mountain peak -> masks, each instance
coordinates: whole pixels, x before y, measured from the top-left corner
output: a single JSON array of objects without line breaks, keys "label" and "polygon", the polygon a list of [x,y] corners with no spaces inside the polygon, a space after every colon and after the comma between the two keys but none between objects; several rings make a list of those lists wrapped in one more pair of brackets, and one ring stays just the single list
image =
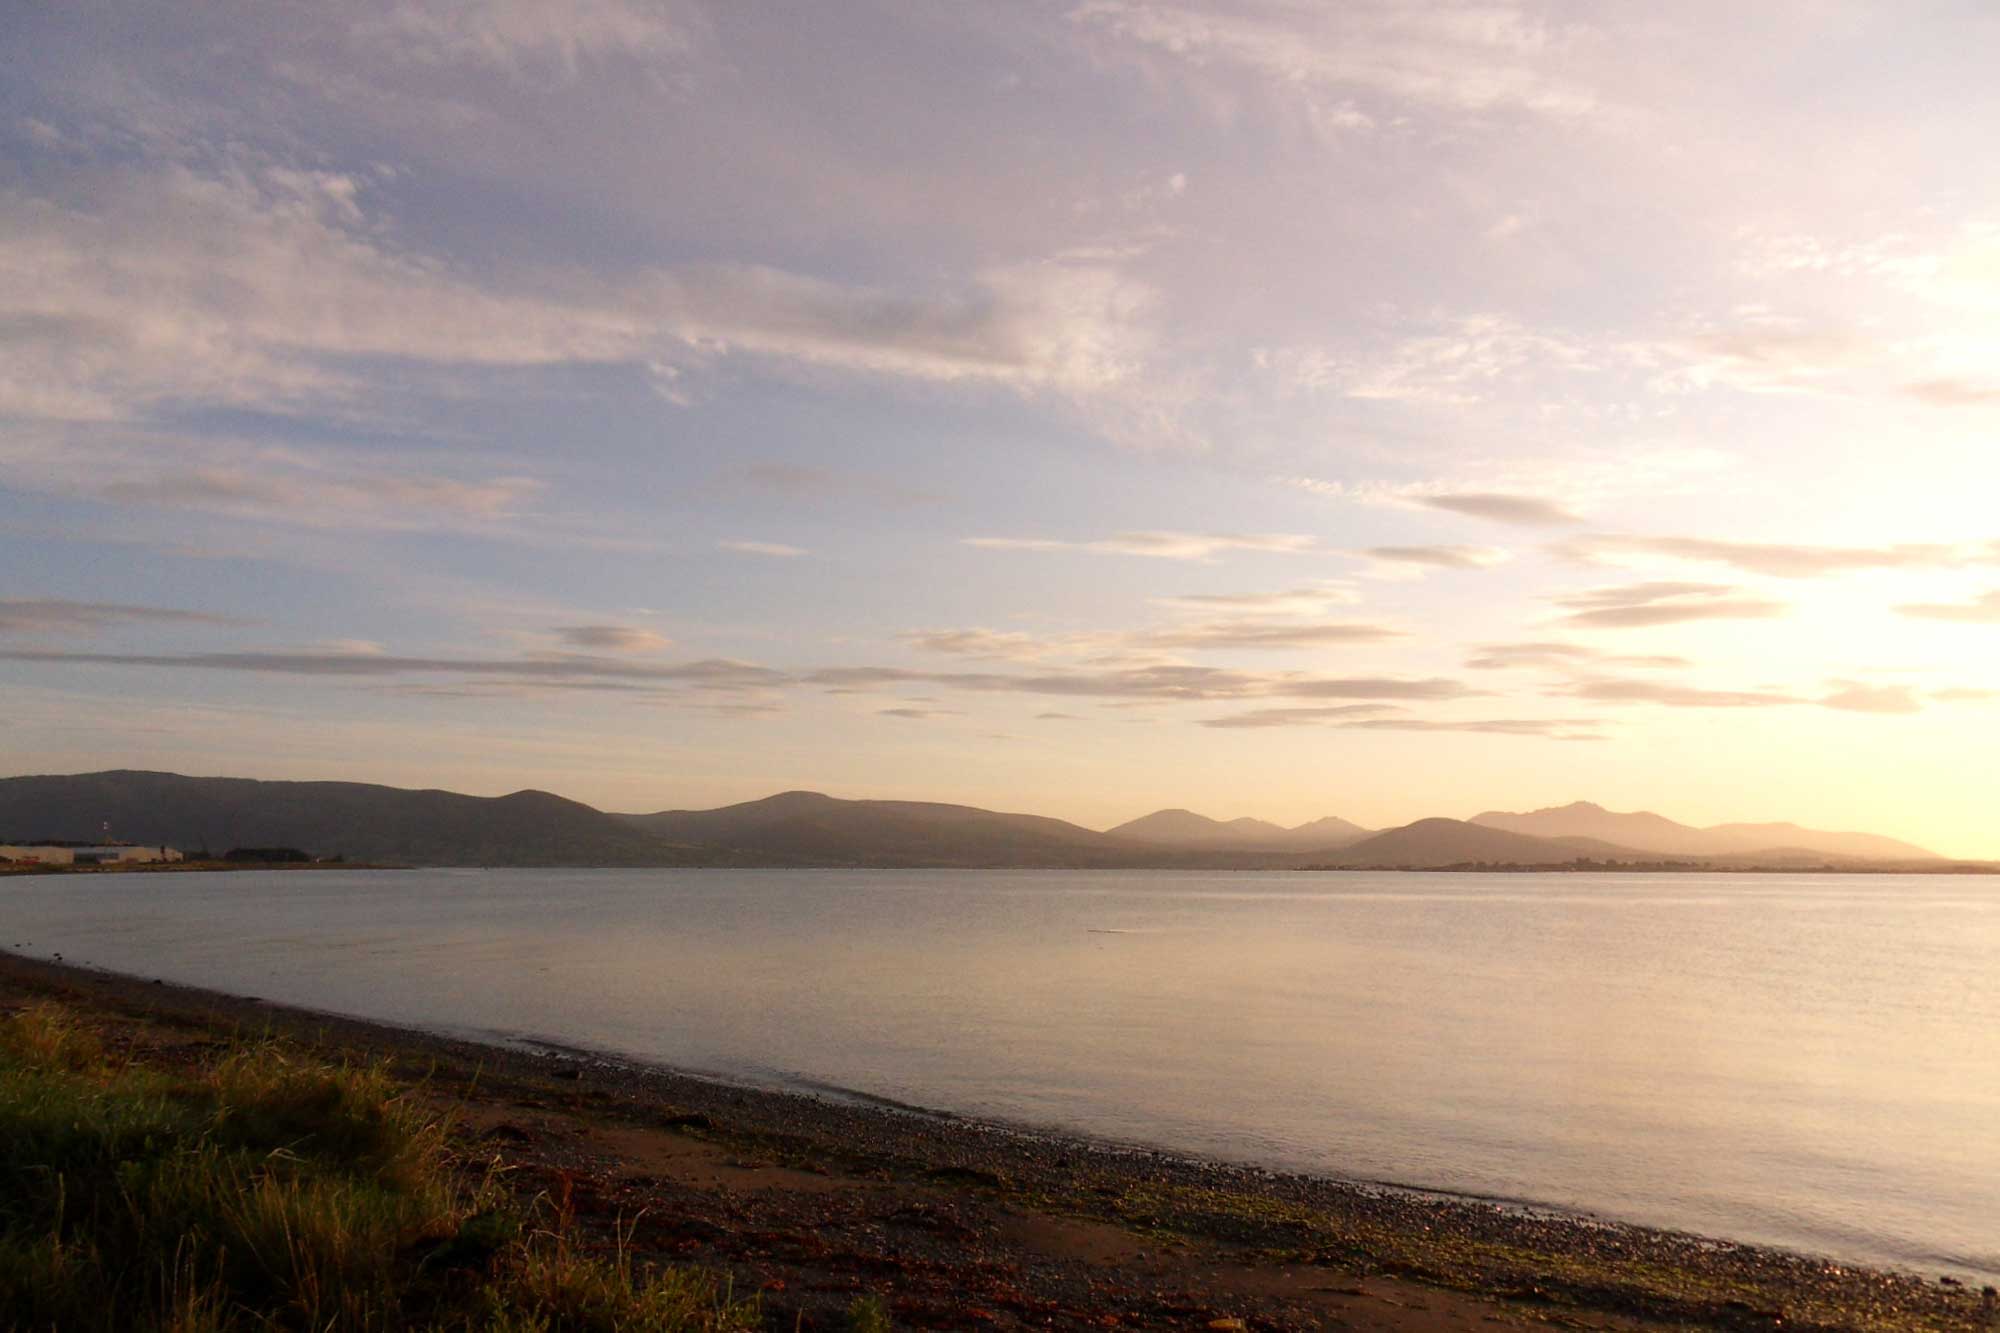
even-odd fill
[{"label": "mountain peak", "polygon": [[614,816],[550,792],[530,788],[497,798],[349,782],[282,782],[124,771],[0,778],[0,830],[40,837],[94,838],[108,819],[121,838],[186,847],[287,846],[375,862],[453,865],[846,865],[912,866],[1359,865],[1432,866],[1477,862],[1526,865],[1656,857],[1795,865],[1805,860],[1936,861],[1926,849],[1878,835],[1816,830],[1788,823],[1734,824],[1695,829],[1649,813],[1614,813],[1586,802],[1528,813],[1492,812],[1469,822],[1434,817],[1374,834],[1331,816],[1289,830],[1247,817],[1220,822],[1180,808],[1160,811],[1105,834],[1050,818],[928,802],[847,800],[799,789],[719,809]]},{"label": "mountain peak", "polygon": [[1165,808],[1123,823],[1106,831],[1115,836],[1145,838],[1212,836],[1227,828],[1222,822],[1184,808]]},{"label": "mountain peak", "polygon": [[1163,809],[1107,830],[1111,836],[1162,845],[1192,848],[1283,851],[1331,847],[1364,835],[1367,831],[1331,816],[1290,829],[1250,816],[1221,821],[1181,808]]},{"label": "mountain peak", "polygon": [[1705,828],[1687,826],[1650,811],[1613,812],[1589,802],[1578,801],[1562,807],[1548,807],[1525,813],[1490,811],[1474,817],[1473,823],[1542,838],[1591,839],[1665,857],[1693,858],[1740,855],[1792,848],[1805,852],[1868,859],[1929,859],[1935,854],[1910,844],[1873,835],[1830,832],[1803,828],[1795,824],[1728,824]]}]

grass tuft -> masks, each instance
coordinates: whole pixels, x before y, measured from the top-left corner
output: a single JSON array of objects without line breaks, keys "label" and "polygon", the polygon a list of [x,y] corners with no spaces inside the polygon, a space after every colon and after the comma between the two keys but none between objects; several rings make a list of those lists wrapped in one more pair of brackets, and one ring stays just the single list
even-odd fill
[{"label": "grass tuft", "polygon": [[104,1060],[103,1047],[95,1034],[58,1005],[38,1004],[19,1011],[0,1024],[0,1059],[55,1070],[82,1071],[98,1067]]},{"label": "grass tuft", "polygon": [[623,1241],[609,1260],[583,1253],[566,1215],[529,1218],[513,1207],[488,1175],[450,1153],[448,1127],[379,1066],[329,1066],[272,1041],[238,1046],[178,1077],[107,1059],[101,1041],[70,1012],[43,1004],[0,1019],[0,1321],[12,1329],[227,1331],[465,1329],[653,1331],[751,1328],[758,1313],[704,1273],[639,1269]]},{"label": "grass tuft", "polygon": [[850,1304],[847,1313],[847,1327],[850,1333],[892,1333],[892,1325],[887,1307],[879,1296],[870,1294],[858,1297]]}]

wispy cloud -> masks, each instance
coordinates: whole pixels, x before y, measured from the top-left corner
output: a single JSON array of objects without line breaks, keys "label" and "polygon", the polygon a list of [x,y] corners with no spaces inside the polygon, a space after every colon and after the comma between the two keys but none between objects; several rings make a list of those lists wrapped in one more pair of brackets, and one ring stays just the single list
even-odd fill
[{"label": "wispy cloud", "polygon": [[790,682],[787,674],[749,663],[720,659],[654,664],[579,655],[510,658],[414,657],[383,653],[292,653],[256,651],[173,654],[123,654],[19,650],[0,653],[0,659],[20,662],[184,670],[206,670],[324,678],[353,677],[442,676],[509,679],[526,682],[605,680],[726,690],[774,687]]},{"label": "wispy cloud", "polygon": [[1124,40],[1198,75],[1219,69],[1303,100],[1314,125],[1328,134],[1359,131],[1414,107],[1466,116],[1498,111],[1527,112],[1556,118],[1584,115],[1600,104],[1594,91],[1578,81],[1564,55],[1571,34],[1525,8],[1512,5],[1416,7],[1374,0],[1325,6],[1250,1],[1222,7],[1164,3],[1159,0],[1084,0],[1070,12],[1074,22]]},{"label": "wispy cloud", "polygon": [[1321,582],[1273,592],[1181,594],[1153,599],[1156,604],[1177,609],[1211,613],[1217,611],[1279,615],[1288,614],[1307,615],[1320,613],[1332,607],[1357,604],[1361,599],[1359,592],[1345,583]]},{"label": "wispy cloud", "polygon": [[646,60],[682,55],[689,49],[693,18],[669,0],[641,5],[614,0],[403,0],[382,12],[355,19],[350,30],[355,40],[383,59],[428,66],[467,64],[484,66],[517,76],[545,70],[565,79],[574,78],[590,62],[618,56]]},{"label": "wispy cloud", "polygon": [[1589,646],[1565,642],[1532,641],[1526,642],[1485,645],[1475,650],[1465,663],[1469,669],[1484,670],[1528,669],[1566,669],[1588,664],[1662,670],[1683,669],[1694,665],[1688,658],[1669,654],[1605,654]]},{"label": "wispy cloud", "polygon": [[316,641],[307,647],[311,651],[347,655],[383,655],[389,650],[380,641],[352,638],[334,638]]},{"label": "wispy cloud", "polygon": [[1421,719],[1385,719],[1364,720],[1343,724],[1345,729],[1426,732],[1453,732],[1546,738],[1571,741],[1592,741],[1605,739],[1593,719],[1480,719],[1458,720]]},{"label": "wispy cloud", "polygon": [[1374,717],[1403,711],[1399,706],[1380,704],[1349,704],[1345,705],[1263,708],[1202,720],[1200,726],[1222,729],[1257,729],[1324,725],[1332,722],[1363,717]]},{"label": "wispy cloud", "polygon": [[543,482],[525,476],[502,476],[473,479],[380,469],[348,468],[295,453],[288,456],[265,455],[241,467],[197,467],[174,476],[125,474],[93,488],[97,498],[136,504],[171,505],[263,516],[282,516],[306,526],[435,526],[453,520],[498,520],[513,517],[543,489]]},{"label": "wispy cloud", "polygon": [[1298,553],[1317,549],[1316,538],[1298,534],[1207,534],[1171,531],[1137,531],[1120,533],[1107,538],[1082,541],[1039,538],[979,537],[963,539],[966,545],[985,549],[1048,552],[1079,552],[1190,561],[1207,561],[1222,552],[1236,550],[1261,552]]},{"label": "wispy cloud", "polygon": [[378,183],[366,174],[318,171],[248,154],[224,169],[157,161],[101,171],[65,203],[0,194],[0,321],[31,336],[15,339],[0,375],[0,409],[20,418],[70,422],[138,421],[178,403],[285,412],[371,411],[361,358],[401,358],[414,367],[526,368],[613,362],[654,370],[668,395],[682,394],[682,375],[725,357],[756,358],[800,368],[932,383],[975,382],[1088,396],[1124,380],[1144,356],[1147,291],[1110,265],[1033,260],[960,275],[917,290],[875,289],[752,263],[654,268],[611,286],[573,275],[477,276],[398,243],[395,222],[374,204]]},{"label": "wispy cloud", "polygon": [[722,699],[674,700],[673,706],[683,711],[701,713],[727,718],[762,718],[780,716],[786,712],[784,705],[772,700]]},{"label": "wispy cloud", "polygon": [[1554,695],[1612,704],[1646,704],[1689,709],[1749,709],[1769,707],[1817,706],[1838,711],[1901,715],[1922,712],[1922,701],[1912,687],[1901,685],[1880,686],[1848,680],[1831,681],[1826,693],[1814,695],[1772,689],[1724,690],[1611,677],[1593,677],[1576,680],[1550,691]]},{"label": "wispy cloud", "polygon": [[817,504],[838,498],[895,507],[935,503],[943,497],[934,492],[913,488],[876,476],[785,463],[763,462],[749,464],[725,474],[750,488],[773,495]]},{"label": "wispy cloud", "polygon": [[1101,642],[1096,636],[1087,636],[1088,646],[1062,638],[1051,639],[1018,631],[998,631],[974,627],[970,628],[913,631],[902,636],[905,641],[921,651],[979,659],[1025,661],[1071,651],[1095,651]]},{"label": "wispy cloud", "polygon": [[1580,518],[1554,501],[1532,496],[1496,493],[1456,493],[1413,497],[1415,503],[1435,509],[1512,525],[1536,527],[1560,526],[1581,522]]},{"label": "wispy cloud", "polygon": [[1289,672],[1267,673],[1173,663],[1111,668],[1020,673],[919,670],[884,666],[826,667],[795,672],[716,657],[673,664],[577,654],[496,658],[259,651],[170,654],[125,654],[22,649],[0,652],[0,661],[153,669],[241,672],[313,678],[361,678],[436,677],[523,682],[608,682],[721,691],[772,690],[792,686],[814,686],[845,692],[921,685],[962,691],[1169,702],[1268,697],[1446,701],[1476,693],[1453,679],[1378,676],[1328,677]]},{"label": "wispy cloud", "polygon": [[1406,632],[1385,625],[1356,622],[1242,621],[1238,620],[1196,624],[1130,636],[1136,646],[1190,650],[1243,649],[1296,649],[1359,643],[1371,643],[1404,637]]},{"label": "wispy cloud", "polygon": [[618,625],[578,625],[558,628],[555,632],[564,642],[572,647],[589,651],[604,651],[628,653],[660,652],[671,645],[671,640],[653,631]]},{"label": "wispy cloud", "polygon": [[1793,579],[1875,570],[1949,568],[2000,564],[2000,542],[1961,544],[1912,543],[1871,547],[1853,547],[1732,541],[1689,537],[1595,534],[1560,543],[1556,552],[1590,562],[1604,556],[1633,555],[1656,556],[1688,562],[1721,564],[1745,573]]},{"label": "wispy cloud", "polygon": [[1975,624],[2000,624],[2000,588],[1995,588],[1962,603],[1915,603],[1898,605],[1895,609],[1899,614],[1915,618]]},{"label": "wispy cloud", "polygon": [[[493,755],[539,730],[582,797],[656,779],[663,744],[689,794],[779,779],[772,762],[908,784],[907,745],[953,732],[979,767],[959,797],[1011,787],[1088,808],[1082,774],[1144,786],[1161,752],[1120,723],[1331,729],[1235,738],[1272,752],[1414,748],[1463,781],[1488,741],[1666,727],[1825,813],[1831,756],[1921,707],[1993,703],[1976,627],[1999,625],[2000,543],[1976,540],[1997,467],[1981,436],[2000,415],[2000,228],[1990,199],[1876,171],[1865,209],[1848,180],[1816,170],[1868,123],[1876,149],[1926,137],[1912,78],[1956,90],[1964,124],[2000,122],[2000,98],[1950,24],[1899,26],[1897,61],[1852,62],[1811,3],[1732,27],[1715,12],[1522,0],[1095,0],[930,7],[790,5],[774,16],[693,0],[361,0],[344,6],[159,6],[141,23],[104,23],[102,7],[44,6],[20,25],[0,152],[0,564],[17,574],[0,609],[5,686],[62,682],[102,758],[155,760],[93,720],[93,701],[174,708],[190,693],[253,696],[308,723],[384,708],[409,729],[392,747],[256,749],[271,775],[329,760],[346,776],[500,779],[473,761],[435,772],[424,738],[483,710]],[[1775,62],[1847,91],[1841,115],[1798,114],[1780,86],[1739,75]],[[768,748],[713,745],[692,714],[764,715],[797,713]],[[1044,763],[977,750],[994,717],[1037,717]],[[0,708],[14,750],[70,755],[60,720],[34,732]],[[1762,707],[1788,744],[1745,750],[1740,710]],[[1913,764],[1946,742],[1921,724],[1898,742]],[[1941,828],[1978,817],[1936,801],[1909,818]],[[274,620],[254,638],[220,615],[243,607]],[[1523,782],[1561,769],[1523,745]],[[1868,628],[1893,606],[1894,653]]]},{"label": "wispy cloud", "polygon": [[1911,687],[1900,685],[1877,686],[1851,681],[1834,681],[1832,692],[1820,698],[1818,702],[1823,706],[1837,710],[1885,714],[1912,714],[1922,711],[1923,705]]},{"label": "wispy cloud", "polygon": [[1532,329],[1504,317],[1486,314],[1460,317],[1443,328],[1404,337],[1344,375],[1337,381],[1348,397],[1458,410],[1504,395],[1551,373],[1566,372],[1573,376],[1598,370],[1597,355],[1589,343],[1563,334]]},{"label": "wispy cloud", "polygon": [[1343,678],[1298,680],[1282,682],[1272,693],[1295,695],[1299,697],[1422,700],[1447,700],[1478,693],[1458,682],[1444,678],[1347,677]]},{"label": "wispy cloud", "polygon": [[614,356],[644,332],[631,318],[530,296],[485,291],[438,265],[396,251],[369,227],[362,209],[369,183],[357,175],[299,171],[272,162],[209,170],[158,162],[103,172],[68,206],[0,196],[0,244],[15,274],[35,273],[34,282],[0,280],[0,311],[12,325],[36,330],[9,358],[12,373],[0,376],[0,406],[21,417],[72,421],[132,421],[168,403],[199,403],[279,411],[338,401],[358,392],[358,382],[336,359],[374,355],[487,365]]},{"label": "wispy cloud", "polygon": [[1790,694],[1765,690],[1733,691],[1618,678],[1586,678],[1552,691],[1559,696],[1609,703],[1643,703],[1682,708],[1748,708],[1797,705],[1808,701]]},{"label": "wispy cloud", "polygon": [[1933,378],[1910,383],[1904,386],[1904,392],[1910,397],[1932,406],[1959,408],[1992,406],[2000,403],[2000,384],[1970,381],[1956,378]]},{"label": "wispy cloud", "polygon": [[1595,719],[1445,719],[1404,716],[1401,708],[1373,705],[1348,705],[1331,707],[1267,708],[1202,720],[1201,726],[1222,729],[1265,729],[1299,727],[1329,727],[1344,730],[1463,733],[1547,738],[1565,740],[1599,740],[1604,738]]},{"label": "wispy cloud", "polygon": [[717,543],[720,549],[742,554],[748,554],[778,558],[794,558],[810,554],[805,548],[787,544],[754,540],[724,540]]},{"label": "wispy cloud", "polygon": [[1606,587],[1554,598],[1557,604],[1572,610],[1561,621],[1580,628],[1637,628],[1719,619],[1765,619],[1785,614],[1785,604],[1740,595],[1740,590],[1730,585],[1658,581]]},{"label": "wispy cloud", "polygon": [[1107,265],[1031,262],[982,272],[953,290],[914,293],[865,289],[765,266],[738,264],[660,272],[622,307],[641,320],[649,334],[666,333],[674,346],[696,354],[715,351],[776,359],[813,367],[930,382],[984,381],[1026,389],[1057,389],[1079,394],[1108,389],[1132,373],[1150,336],[1140,319],[1149,302],[1148,290]]},{"label": "wispy cloud", "polygon": [[161,607],[51,599],[0,599],[0,634],[43,634],[88,633],[125,623],[190,624],[218,626],[247,624],[244,620],[216,614]]},{"label": "wispy cloud", "polygon": [[1043,635],[978,628],[923,630],[901,636],[922,651],[995,660],[1029,661],[1051,657],[1075,657],[1101,660],[1171,651],[1288,650],[1380,642],[1406,636],[1404,631],[1391,626],[1362,622],[1337,621],[1238,619],[1190,622],[1156,629]]},{"label": "wispy cloud", "polygon": [[[498,471],[476,459],[448,458],[430,450],[413,450],[387,461],[373,451],[322,445],[260,443],[219,432],[200,435],[121,427],[89,427],[19,424],[0,440],[0,466],[17,489],[148,510],[184,510],[328,532],[345,530],[474,532],[521,541],[553,539],[561,534],[562,524],[540,515],[533,529],[513,521],[527,516],[546,491],[539,478]],[[613,541],[595,528],[573,534],[577,545],[602,545]]]},{"label": "wispy cloud", "polygon": [[1598,657],[1597,651],[1584,645],[1552,641],[1523,642],[1487,645],[1476,649],[1466,662],[1467,669],[1485,670],[1565,668],[1592,661]]},{"label": "wispy cloud", "polygon": [[1370,560],[1389,567],[1396,572],[1409,572],[1395,567],[1413,567],[1417,569],[1480,570],[1493,568],[1511,559],[1507,551],[1495,548],[1457,545],[1412,545],[1408,546],[1379,546],[1367,548],[1360,553]]},{"label": "wispy cloud", "polygon": [[1365,677],[1321,677],[1292,673],[1270,674],[1182,664],[1164,664],[1090,671],[1069,671],[1026,674],[925,671],[885,667],[841,667],[816,669],[800,677],[805,683],[839,689],[883,688],[919,684],[981,692],[1017,693],[1128,700],[1199,701],[1267,697],[1397,700],[1449,700],[1475,693],[1461,683],[1443,678]]},{"label": "wispy cloud", "polygon": [[1698,387],[1719,384],[1754,393],[1795,393],[1825,390],[1841,378],[1881,358],[1881,350],[1847,327],[1821,324],[1764,311],[1754,312],[1728,324],[1661,341],[1658,350],[1673,368],[1662,377],[1666,382],[1682,382]]}]

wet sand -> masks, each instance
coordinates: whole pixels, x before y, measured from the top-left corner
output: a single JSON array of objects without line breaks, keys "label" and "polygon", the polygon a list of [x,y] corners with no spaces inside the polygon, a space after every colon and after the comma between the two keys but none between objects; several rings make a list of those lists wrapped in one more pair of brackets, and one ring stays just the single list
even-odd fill
[{"label": "wet sand", "polygon": [[1342,1328],[1437,1333],[1495,1323],[1631,1330],[1669,1327],[1976,1330],[1992,1323],[1991,1298],[1937,1276],[1885,1272],[1774,1250],[1560,1214],[1225,1164],[845,1098],[748,1089],[579,1051],[521,1051],[0,953],[0,1008],[53,998],[87,1012],[138,1058],[172,1063],[225,1040],[268,1034],[302,1042],[333,1058],[382,1058],[457,1118],[462,1149],[505,1166],[516,1189],[564,1200],[607,1247],[622,1230],[641,1259],[708,1265],[730,1273],[739,1292],[760,1291],[771,1328],[838,1328],[856,1294],[881,1294],[900,1328]]}]

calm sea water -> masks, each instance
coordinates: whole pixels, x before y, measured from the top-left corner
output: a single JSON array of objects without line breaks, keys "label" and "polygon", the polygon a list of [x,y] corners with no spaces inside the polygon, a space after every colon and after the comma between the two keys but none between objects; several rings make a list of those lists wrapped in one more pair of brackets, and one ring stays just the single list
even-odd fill
[{"label": "calm sea water", "polygon": [[586,1046],[755,1083],[837,1090],[1239,1160],[1511,1199],[1931,1271],[2000,1276],[2000,879],[1955,877],[1270,874],[1090,872],[411,871],[29,878],[0,882],[0,946],[346,1013],[464,1033]]}]

